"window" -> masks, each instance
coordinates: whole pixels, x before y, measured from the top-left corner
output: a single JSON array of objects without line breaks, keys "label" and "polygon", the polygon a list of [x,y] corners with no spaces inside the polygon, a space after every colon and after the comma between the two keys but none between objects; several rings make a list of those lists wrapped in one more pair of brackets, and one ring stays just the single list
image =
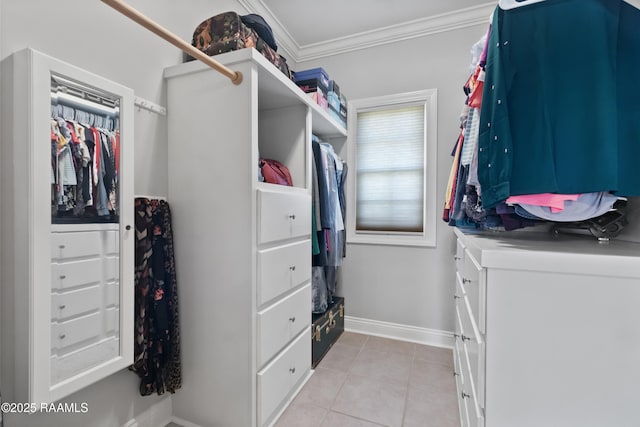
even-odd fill
[{"label": "window", "polygon": [[436,152],[436,102],[437,90],[423,91],[351,101],[350,109],[349,157],[351,165],[349,189],[350,200],[348,212],[348,242],[353,243],[362,243],[431,246],[435,245],[436,212],[435,208]]}]

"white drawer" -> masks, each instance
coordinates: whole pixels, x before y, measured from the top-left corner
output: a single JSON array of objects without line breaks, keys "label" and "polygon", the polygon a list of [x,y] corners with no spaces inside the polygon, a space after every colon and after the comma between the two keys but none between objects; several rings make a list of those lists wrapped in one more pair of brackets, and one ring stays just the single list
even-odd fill
[{"label": "white drawer", "polygon": [[454,255],[454,259],[456,270],[457,271],[461,271],[464,265],[465,247],[464,243],[459,239],[457,239],[456,242],[456,252]]},{"label": "white drawer", "polygon": [[66,348],[87,340],[97,337],[101,334],[102,328],[102,318],[101,313],[95,313],[89,315],[74,319],[66,322],[52,323],[52,332],[51,341],[52,349],[64,350]]},{"label": "white drawer", "polygon": [[75,316],[97,310],[101,307],[102,298],[101,293],[101,289],[99,285],[95,285],[87,288],[79,289],[59,294],[53,293],[51,300],[51,312],[52,320],[63,320]]},{"label": "white drawer", "polygon": [[461,337],[462,333],[462,322],[460,316],[458,305],[456,303],[455,308],[455,349],[454,347],[456,359],[459,364],[456,371],[458,375],[461,385],[465,385],[468,380],[465,376],[467,373],[463,370],[461,365],[463,346]]},{"label": "white drawer", "polygon": [[109,308],[105,310],[104,321],[103,329],[107,335],[117,335],[119,331],[119,308]]},{"label": "white drawer", "polygon": [[104,263],[105,269],[104,274],[104,279],[107,281],[115,281],[119,280],[119,257],[115,256],[104,257]]},{"label": "white drawer", "polygon": [[63,289],[81,286],[85,286],[100,283],[102,282],[102,260],[99,258],[60,263],[52,262],[52,280],[51,285],[52,289]]},{"label": "white drawer", "polygon": [[457,300],[457,311],[461,324],[461,333],[460,340],[462,344],[461,349],[461,362],[465,388],[472,397],[469,404],[470,415],[482,416],[482,412],[481,407],[484,407],[484,351],[485,347],[484,340],[470,316],[470,308],[466,297]]},{"label": "white drawer", "polygon": [[85,231],[83,232],[55,232],[51,233],[51,255],[52,259],[65,259],[83,257],[100,256],[103,250],[101,240],[103,231]]},{"label": "white drawer", "polygon": [[454,349],[455,354],[454,361],[454,368],[457,375],[455,376],[456,380],[456,386],[459,408],[459,412],[461,427],[469,427],[469,414],[467,393],[465,393],[464,376],[464,371],[462,368],[462,362],[459,347],[460,339],[457,337]]},{"label": "white drawer", "polygon": [[104,298],[105,306],[108,307],[115,306],[119,306],[120,300],[120,288],[119,283],[108,283],[103,285],[104,287]]},{"label": "white drawer", "polygon": [[107,255],[119,255],[119,232],[114,230],[110,231],[102,231],[104,240],[104,253]]},{"label": "white drawer", "polygon": [[310,195],[304,194],[298,194],[289,192],[271,191],[263,189],[257,189],[258,217],[258,244],[268,243],[268,242],[304,236],[309,236],[311,232],[311,199]]},{"label": "white drawer", "polygon": [[258,251],[257,258],[257,291],[258,305],[261,305],[292,288],[311,279],[311,243],[309,239],[305,241],[286,245],[264,250]]},{"label": "white drawer", "polygon": [[470,304],[472,316],[481,332],[486,332],[484,315],[485,311],[483,307],[485,300],[485,270],[475,260],[468,251],[465,251],[463,268],[459,275],[463,290]]},{"label": "white drawer", "polygon": [[310,328],[308,328],[284,351],[262,370],[257,375],[258,426],[263,426],[272,416],[275,411],[283,404],[285,399],[290,395],[294,388],[306,376],[310,369],[311,361]]},{"label": "white drawer", "polygon": [[471,381],[467,381],[463,386],[463,391],[460,397],[465,403],[468,419],[467,419],[469,427],[484,427],[484,413],[478,398],[476,391],[476,386],[473,381],[474,379],[474,374],[470,369],[471,362],[468,357],[469,355],[468,351],[464,347],[467,345],[465,343],[461,352],[461,365],[464,377],[471,379]]},{"label": "white drawer", "polygon": [[99,342],[77,350],[62,356],[54,355],[51,356],[51,380],[52,384],[56,384],[60,382],[82,373],[91,368],[111,360],[119,356],[119,341],[115,338],[108,338]]},{"label": "white drawer", "polygon": [[311,285],[309,284],[302,288],[261,312],[258,313],[257,325],[258,331],[258,366],[260,367],[270,359],[287,344],[290,340],[301,332],[305,328],[309,328],[311,321]]}]

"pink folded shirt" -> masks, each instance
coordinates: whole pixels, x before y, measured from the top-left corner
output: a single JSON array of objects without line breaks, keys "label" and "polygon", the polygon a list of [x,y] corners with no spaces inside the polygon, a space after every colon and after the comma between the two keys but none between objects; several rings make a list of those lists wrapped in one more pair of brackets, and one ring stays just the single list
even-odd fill
[{"label": "pink folded shirt", "polygon": [[569,200],[573,201],[578,200],[579,194],[565,194],[543,193],[535,194],[511,196],[505,200],[506,204],[526,204],[538,206],[545,206],[550,208],[552,213],[559,212],[564,209],[564,201]]}]

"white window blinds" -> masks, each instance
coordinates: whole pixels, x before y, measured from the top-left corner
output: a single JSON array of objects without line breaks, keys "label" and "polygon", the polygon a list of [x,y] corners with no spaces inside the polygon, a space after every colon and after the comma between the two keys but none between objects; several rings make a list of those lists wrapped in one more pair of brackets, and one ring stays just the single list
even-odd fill
[{"label": "white window blinds", "polygon": [[369,111],[358,111],[357,116],[357,146],[356,177],[357,183],[356,212],[356,232],[415,232],[420,233],[424,232],[425,162],[425,105],[406,105],[387,107]]}]

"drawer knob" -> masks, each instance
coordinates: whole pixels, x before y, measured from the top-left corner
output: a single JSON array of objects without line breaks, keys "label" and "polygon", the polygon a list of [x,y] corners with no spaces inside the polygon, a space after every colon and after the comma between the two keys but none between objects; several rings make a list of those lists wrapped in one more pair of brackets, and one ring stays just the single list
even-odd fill
[{"label": "drawer knob", "polygon": [[289,320],[290,322],[294,323],[296,319],[294,315],[293,317],[290,317]]},{"label": "drawer knob", "polygon": [[288,268],[292,271],[295,271],[296,270],[296,266],[294,265],[292,266],[291,266]]},{"label": "drawer knob", "polygon": [[65,247],[66,246],[62,244],[60,245],[59,246],[60,249],[64,249]]},{"label": "drawer knob", "polygon": [[468,341],[472,339],[471,338],[464,335],[461,335],[461,339],[464,341]]},{"label": "drawer knob", "polygon": [[460,375],[455,371],[453,371],[453,376],[455,377]]},{"label": "drawer knob", "polygon": [[462,278],[462,280],[463,284],[470,283],[471,281],[471,280],[466,278]]},{"label": "drawer knob", "polygon": [[59,278],[62,279],[66,279],[66,275],[60,275]]},{"label": "drawer knob", "polygon": [[59,337],[60,339],[64,339],[66,338],[66,334],[60,334]]},{"label": "drawer knob", "polygon": [[462,393],[461,391],[461,395],[462,399],[468,398],[471,397],[471,396],[463,391]]},{"label": "drawer knob", "polygon": [[294,214],[290,214],[288,217],[292,220],[295,220],[296,219],[296,215]]},{"label": "drawer knob", "polygon": [[460,299],[461,297],[457,295],[454,294],[454,300]]},{"label": "drawer knob", "polygon": [[65,304],[61,304],[60,306],[59,304],[59,309],[61,309],[61,310],[66,308],[66,305]]},{"label": "drawer knob", "polygon": [[291,374],[295,374],[295,370],[296,371],[295,367],[291,368],[290,367],[289,371]]},{"label": "drawer knob", "polygon": [[132,227],[130,226],[132,225],[126,225],[125,228],[128,232],[129,229],[130,231]]},{"label": "drawer knob", "polygon": [[458,334],[453,334],[455,340],[456,338],[456,340],[461,336]]},{"label": "drawer knob", "polygon": [[455,262],[456,261],[461,260],[461,257],[455,256],[454,257]]}]

